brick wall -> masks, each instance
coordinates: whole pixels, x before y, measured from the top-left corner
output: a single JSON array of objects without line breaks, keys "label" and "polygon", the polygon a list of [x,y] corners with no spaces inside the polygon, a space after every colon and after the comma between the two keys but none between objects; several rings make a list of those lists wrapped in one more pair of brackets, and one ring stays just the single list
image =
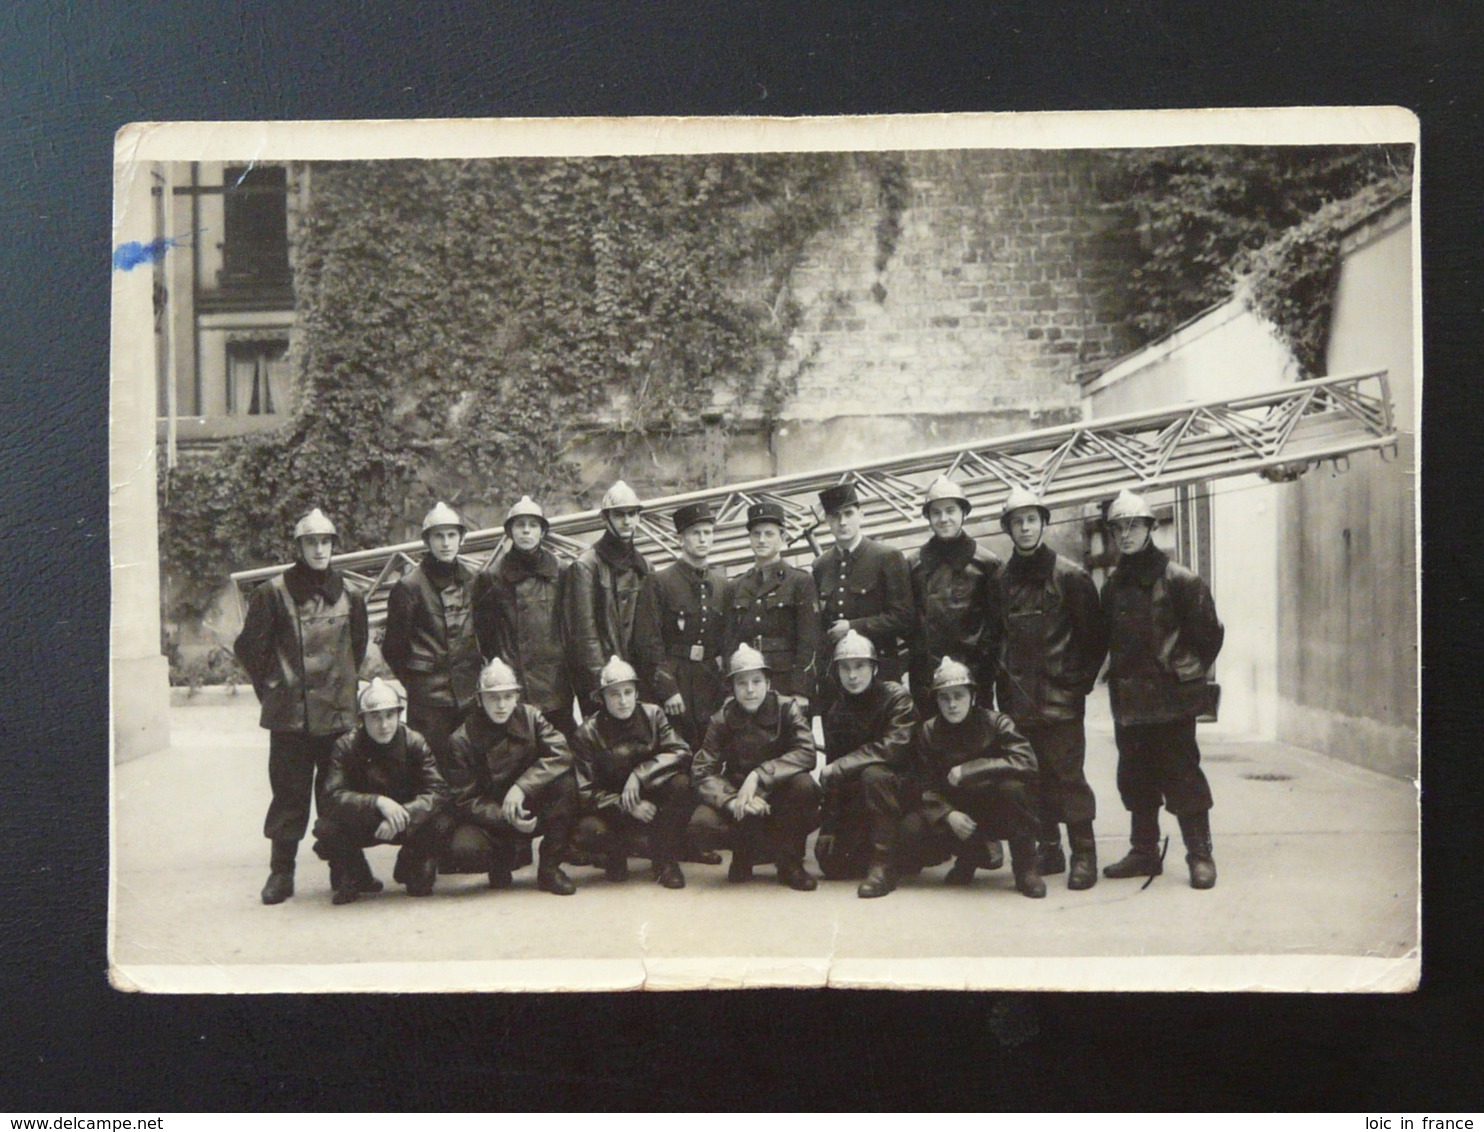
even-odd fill
[{"label": "brick wall", "polygon": [[1119,286],[1125,249],[1114,218],[1098,205],[1094,159],[1074,152],[925,151],[903,155],[911,191],[894,249],[879,272],[877,226],[883,216],[877,179],[865,168],[853,180],[854,203],[842,225],[816,240],[792,278],[795,294],[808,313],[794,344],[801,358],[813,354],[783,415],[799,420],[902,413],[1041,412],[1074,406],[1079,398],[1072,371],[1092,360],[1116,356],[1134,346],[1123,325]]}]

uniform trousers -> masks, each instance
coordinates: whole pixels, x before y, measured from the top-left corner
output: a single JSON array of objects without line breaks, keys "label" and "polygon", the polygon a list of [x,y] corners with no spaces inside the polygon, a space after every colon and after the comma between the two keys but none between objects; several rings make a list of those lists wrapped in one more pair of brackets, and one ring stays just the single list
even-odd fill
[{"label": "uniform trousers", "polygon": [[270,731],[269,774],[272,797],[264,825],[264,836],[272,840],[297,842],[303,838],[308,827],[312,797],[318,810],[324,809],[321,793],[333,749],[341,733],[313,737],[298,732]]},{"label": "uniform trousers", "polygon": [[406,714],[408,727],[422,735],[428,745],[440,774],[447,780],[449,771],[450,749],[450,738],[462,723],[469,709],[446,705],[413,704],[409,702]]},{"label": "uniform trousers", "polygon": [[624,856],[647,856],[656,863],[674,863],[681,859],[689,822],[696,805],[688,774],[677,773],[656,787],[641,789],[641,798],[656,805],[658,811],[650,823],[643,823],[615,806],[588,812],[578,819],[573,835],[573,847],[597,859],[623,851]]},{"label": "uniform trousers", "polygon": [[820,828],[821,840],[828,835],[834,842],[816,843],[815,856],[822,873],[830,879],[849,877],[864,870],[873,858],[886,863],[892,860],[902,816],[902,779],[893,769],[881,764],[867,765],[847,780],[829,782],[823,789]]},{"label": "uniform trousers", "polygon": [[574,776],[566,772],[526,796],[526,812],[537,819],[534,831],[526,833],[509,824],[499,812],[489,817],[464,811],[456,814],[457,827],[448,843],[449,871],[473,871],[472,862],[488,862],[487,869],[514,868],[534,838],[542,837],[541,862],[543,867],[559,864],[566,859],[577,805],[577,794]]},{"label": "uniform trousers", "polygon": [[960,840],[945,822],[931,823],[923,810],[914,810],[903,819],[900,831],[900,858],[908,867],[926,867],[940,863],[951,856],[963,857],[974,863],[987,863],[990,840],[1009,839],[1014,854],[1019,843],[1033,849],[1037,824],[1035,783],[1017,778],[1004,779],[966,787],[941,787],[938,791],[955,810],[965,813],[977,823],[977,830],[968,840]]},{"label": "uniform trousers", "polygon": [[1194,717],[1165,722],[1133,725],[1115,724],[1115,738],[1118,750],[1117,785],[1125,808],[1132,812],[1157,811],[1162,804],[1175,815],[1200,814],[1212,809],[1213,801],[1208,782],[1200,766],[1200,754],[1196,739],[1196,722]]},{"label": "uniform trousers", "polygon": [[1025,724],[1019,728],[1036,753],[1039,770],[1039,816],[1044,830],[1064,823],[1069,825],[1094,821],[1096,814],[1095,796],[1085,776],[1086,739],[1083,719]]},{"label": "uniform trousers", "polygon": [[449,807],[440,807],[414,827],[404,830],[389,841],[379,841],[374,834],[382,820],[380,813],[344,815],[317,818],[314,828],[314,851],[321,858],[330,863],[332,874],[348,870],[358,874],[365,865],[363,849],[384,844],[401,846],[393,873],[399,880],[405,875],[404,870],[414,869],[426,859],[440,855],[453,833],[457,821]]},{"label": "uniform trousers", "polygon": [[800,773],[778,781],[765,798],[771,809],[768,815],[745,817],[739,821],[730,814],[705,803],[696,806],[689,828],[693,844],[704,850],[729,848],[744,861],[755,864],[778,863],[802,864],[806,839],[818,825],[819,789],[810,774]]}]

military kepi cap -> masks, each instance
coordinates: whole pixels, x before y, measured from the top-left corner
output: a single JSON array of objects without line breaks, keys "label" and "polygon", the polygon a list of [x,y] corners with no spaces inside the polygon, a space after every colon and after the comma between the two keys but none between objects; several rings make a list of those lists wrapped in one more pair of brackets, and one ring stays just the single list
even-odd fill
[{"label": "military kepi cap", "polygon": [[785,526],[785,513],[781,504],[768,501],[753,504],[748,508],[746,526],[750,532],[759,523],[769,522],[777,524],[781,527]]},{"label": "military kepi cap", "polygon": [[818,494],[819,498],[826,515],[832,514],[848,506],[859,505],[859,499],[854,482],[830,486]]},{"label": "military kepi cap", "polygon": [[672,519],[676,533],[679,534],[700,523],[716,521],[710,503],[700,502],[684,506],[676,510],[673,514]]}]

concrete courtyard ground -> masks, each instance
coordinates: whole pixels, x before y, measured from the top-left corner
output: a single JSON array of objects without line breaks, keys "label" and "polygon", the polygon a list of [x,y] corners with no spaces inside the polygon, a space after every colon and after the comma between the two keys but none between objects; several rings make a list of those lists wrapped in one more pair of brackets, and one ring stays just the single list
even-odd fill
[{"label": "concrete courtyard ground", "polygon": [[[294,899],[272,909],[258,902],[269,850],[260,828],[268,798],[266,742],[251,695],[208,695],[171,710],[171,748],[114,768],[113,979],[120,988],[149,990],[510,989],[797,985],[1127,989],[1403,989],[1418,973],[1417,806],[1413,785],[1282,743],[1201,738],[1205,765],[1217,804],[1211,816],[1220,881],[1209,893],[1190,889],[1176,822],[1165,814],[1163,831],[1171,836],[1165,875],[1152,882],[1102,880],[1089,892],[1068,892],[1064,876],[1049,878],[1049,897],[1035,902],[1015,894],[1008,868],[980,876],[968,891],[943,887],[943,867],[922,874],[882,900],[859,901],[854,882],[825,883],[812,895],[780,889],[765,868],[749,886],[727,885],[724,867],[688,865],[686,890],[661,890],[638,863],[627,884],[608,884],[596,868],[572,868],[578,895],[562,899],[535,890],[532,868],[521,871],[512,892],[490,892],[479,875],[442,877],[432,898],[413,901],[391,882],[392,847],[367,853],[387,892],[344,907],[331,906],[327,870],[303,842]],[[1109,721],[1090,719],[1088,775],[1099,799],[1099,863],[1116,859],[1126,850],[1127,822],[1114,786],[1115,750]]]}]

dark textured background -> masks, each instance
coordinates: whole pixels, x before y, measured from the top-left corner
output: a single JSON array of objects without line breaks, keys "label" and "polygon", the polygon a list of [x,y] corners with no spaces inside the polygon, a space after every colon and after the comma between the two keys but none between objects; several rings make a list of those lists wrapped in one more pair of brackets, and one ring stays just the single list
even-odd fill
[{"label": "dark textured background", "polygon": [[[5,686],[0,781],[0,1109],[77,1110],[359,1107],[1154,1107],[1445,1108],[1478,1104],[1480,783],[1478,709],[1481,567],[1475,476],[1480,289],[1478,158],[1483,15],[1476,4],[1434,4],[1420,17],[1402,3],[745,5],[722,3],[555,5],[318,4],[295,11],[248,3],[17,4],[0,19],[0,199],[7,230],[0,242],[0,392]],[[776,114],[1331,104],[1405,104],[1422,115],[1426,341],[1425,880],[1425,990],[1408,997],[923,995],[826,992],[597,996],[163,998],[115,994],[106,985],[107,328],[111,135],[129,120],[531,115]]]}]

